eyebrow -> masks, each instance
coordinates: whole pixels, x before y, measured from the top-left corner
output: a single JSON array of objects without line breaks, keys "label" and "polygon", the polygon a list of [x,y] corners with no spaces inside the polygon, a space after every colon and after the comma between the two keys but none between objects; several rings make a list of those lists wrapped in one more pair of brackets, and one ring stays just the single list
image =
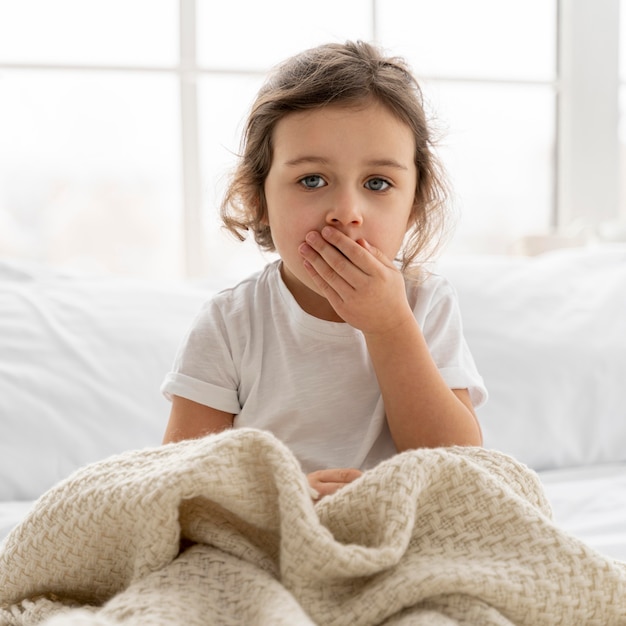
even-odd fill
[{"label": "eyebrow", "polygon": [[[304,156],[289,160],[285,162],[285,166],[293,167],[308,163],[315,164],[328,165],[329,161],[323,157],[310,155],[312,156]],[[366,162],[364,165],[376,167],[389,167],[402,170],[408,170],[407,167],[394,159],[381,158],[383,159],[373,159]]]}]

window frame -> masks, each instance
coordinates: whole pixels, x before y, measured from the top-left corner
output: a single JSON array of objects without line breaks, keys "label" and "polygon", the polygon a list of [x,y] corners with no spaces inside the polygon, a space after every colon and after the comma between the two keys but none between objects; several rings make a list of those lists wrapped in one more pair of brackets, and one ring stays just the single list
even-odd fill
[{"label": "window frame", "polygon": [[[554,189],[551,222],[554,233],[570,233],[576,229],[596,230],[602,223],[625,219],[620,206],[620,191],[619,92],[622,85],[619,73],[619,21],[621,0],[557,0],[557,59],[556,78],[552,84],[556,97],[556,127],[553,170]],[[243,71],[232,71],[227,67],[200,67],[197,56],[197,0],[179,0],[179,59],[176,65],[163,67],[143,66],[104,66],[88,64],[0,63],[0,69],[67,71],[163,72],[175,75],[179,85],[182,158],[182,221],[184,264],[186,276],[201,276],[206,266],[206,253],[203,232],[202,156],[199,143],[198,78],[217,72],[235,74]],[[363,0],[368,2],[372,17],[371,40],[377,40],[377,0]],[[452,78],[426,77],[430,80],[456,81]],[[259,70],[249,70],[245,74],[260,75]],[[521,84],[529,81],[511,80],[506,82]],[[483,79],[475,80],[480,83],[491,82]]]},{"label": "window frame", "polygon": [[555,176],[556,180],[555,229],[565,231],[575,229],[595,229],[603,223],[619,219],[620,192],[619,135],[619,26],[620,0],[560,0],[558,4],[557,63],[557,128]]}]

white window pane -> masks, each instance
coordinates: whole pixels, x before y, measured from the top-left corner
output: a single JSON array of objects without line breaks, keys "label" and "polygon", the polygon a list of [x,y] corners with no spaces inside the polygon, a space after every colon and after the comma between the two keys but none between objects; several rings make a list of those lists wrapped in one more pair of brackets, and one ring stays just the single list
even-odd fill
[{"label": "white window pane", "polygon": [[620,198],[618,214],[614,223],[607,224],[602,227],[601,235],[609,239],[626,239],[626,85],[622,84],[626,81],[626,0],[620,0],[619,45],[619,72],[621,84],[619,90],[619,138]]},{"label": "white window pane", "polygon": [[621,81],[626,81],[626,0],[620,0],[619,9],[619,43],[620,47],[619,52],[619,72]]},{"label": "white window pane", "polygon": [[244,277],[265,264],[269,257],[260,253],[251,237],[243,244],[221,228],[219,209],[228,178],[239,153],[241,134],[244,128],[248,111],[265,77],[214,75],[202,78],[199,84],[200,137],[203,188],[205,195],[203,203],[206,250],[206,275],[211,276],[219,274],[221,280],[233,281]]},{"label": "white window pane", "polygon": [[158,277],[181,275],[180,190],[177,83],[171,77],[71,72],[31,72],[5,72],[0,87],[0,255],[15,256],[65,266]]},{"label": "white window pane", "polygon": [[201,65],[243,69],[266,69],[287,57],[304,49],[330,41],[343,41],[347,39],[372,39],[372,10],[370,0],[317,0],[314,4],[289,0],[231,0],[220,2],[213,0],[198,0],[198,51]]},{"label": "white window pane", "polygon": [[0,0],[0,61],[7,62],[130,65],[136,64],[161,65],[172,65],[178,61],[178,1],[171,0]]},{"label": "white window pane", "polygon": [[472,0],[382,0],[377,3],[378,28],[377,37],[383,44],[410,58],[416,73],[430,76],[549,80],[554,79],[556,64],[556,0]]},{"label": "white window pane", "polygon": [[441,144],[441,155],[450,178],[453,191],[453,203],[461,217],[450,249],[460,252],[510,253],[520,238],[530,234],[546,234],[552,223],[554,175],[554,95],[549,87],[460,84],[428,84],[425,90],[438,118],[437,126],[446,123]]},{"label": "white window pane", "polygon": [[622,85],[620,88],[619,100],[620,110],[619,135],[620,175],[620,210],[617,216],[616,223],[605,225],[603,235],[609,239],[626,239],[626,86]]}]

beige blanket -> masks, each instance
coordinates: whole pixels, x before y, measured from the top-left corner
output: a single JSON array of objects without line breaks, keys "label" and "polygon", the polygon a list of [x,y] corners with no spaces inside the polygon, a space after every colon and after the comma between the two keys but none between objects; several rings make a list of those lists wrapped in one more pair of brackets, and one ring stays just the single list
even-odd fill
[{"label": "beige blanket", "polygon": [[271,435],[252,430],[236,430],[200,440],[127,453],[84,468],[43,496],[27,519],[9,536],[0,553],[0,625],[12,625],[201,625],[422,625],[609,625],[626,624],[626,566],[603,557],[558,529],[550,520],[550,512],[535,474],[508,457],[488,450],[459,448],[409,451],[383,463],[351,485],[314,505],[305,478],[292,454]]}]

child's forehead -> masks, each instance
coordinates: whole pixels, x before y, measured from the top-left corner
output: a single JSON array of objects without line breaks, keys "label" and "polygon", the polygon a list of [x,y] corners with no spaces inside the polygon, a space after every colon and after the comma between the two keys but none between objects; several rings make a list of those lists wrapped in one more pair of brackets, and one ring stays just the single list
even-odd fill
[{"label": "child's forehead", "polygon": [[381,104],[374,102],[366,106],[354,106],[330,105],[310,110],[293,112],[281,119],[274,129],[273,146],[273,157],[288,165],[314,159],[331,161],[345,159],[364,161],[370,160],[381,161],[396,161],[410,163],[414,161],[415,141],[413,133],[409,126]]}]

